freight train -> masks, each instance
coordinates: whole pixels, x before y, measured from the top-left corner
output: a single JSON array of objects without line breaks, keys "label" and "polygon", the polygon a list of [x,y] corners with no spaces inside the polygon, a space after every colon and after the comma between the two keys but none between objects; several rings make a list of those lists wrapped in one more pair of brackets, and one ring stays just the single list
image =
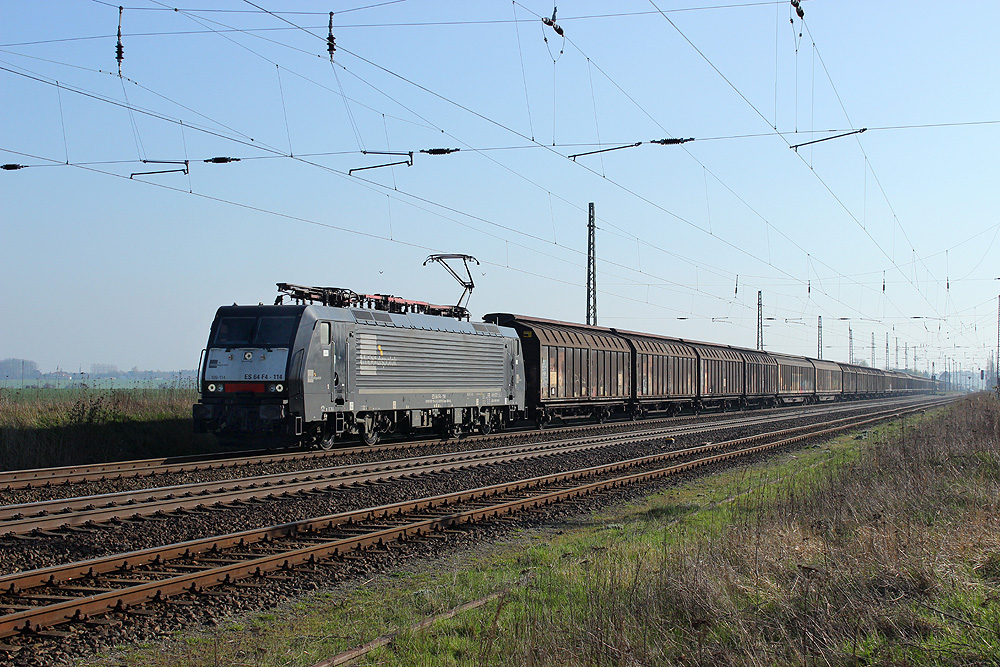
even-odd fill
[{"label": "freight train", "polygon": [[361,295],[339,288],[306,287],[281,283],[275,305],[219,307],[199,363],[201,398],[193,407],[195,431],[215,433],[222,440],[242,444],[301,444],[328,448],[350,435],[372,445],[386,434],[431,429],[444,436],[470,432],[489,433],[526,418],[541,427],[555,419],[638,418],[650,413],[738,409],[878,397],[933,391],[937,382],[907,373],[662,336],[503,313],[486,314],[482,323],[470,321],[465,308],[439,306],[382,295]]}]

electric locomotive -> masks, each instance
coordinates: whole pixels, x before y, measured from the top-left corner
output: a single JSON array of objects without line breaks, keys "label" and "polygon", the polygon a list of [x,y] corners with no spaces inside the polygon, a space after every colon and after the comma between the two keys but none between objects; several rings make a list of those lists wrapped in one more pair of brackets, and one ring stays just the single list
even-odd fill
[{"label": "electric locomotive", "polygon": [[[276,445],[311,444],[330,449],[336,440],[352,434],[366,444],[375,444],[383,434],[430,428],[444,436],[473,431],[485,433],[504,428],[522,412],[524,404],[524,375],[520,341],[515,331],[489,323],[470,323],[465,308],[438,306],[381,295],[360,295],[345,289],[307,287],[278,283],[280,294],[274,305],[219,307],[200,363],[201,399],[192,407],[196,431],[215,433],[222,441]],[[296,303],[284,304],[286,296]]]}]

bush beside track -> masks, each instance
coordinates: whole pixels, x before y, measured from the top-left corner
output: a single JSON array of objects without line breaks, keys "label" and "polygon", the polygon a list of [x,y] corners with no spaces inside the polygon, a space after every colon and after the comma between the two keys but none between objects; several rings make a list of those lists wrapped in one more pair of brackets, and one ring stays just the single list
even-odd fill
[{"label": "bush beside track", "polygon": [[216,446],[213,437],[192,435],[191,406],[197,398],[196,390],[175,389],[50,390],[40,389],[13,390],[2,389],[0,393],[0,470],[26,469],[47,466],[60,466],[162,456],[171,456],[209,452]]}]

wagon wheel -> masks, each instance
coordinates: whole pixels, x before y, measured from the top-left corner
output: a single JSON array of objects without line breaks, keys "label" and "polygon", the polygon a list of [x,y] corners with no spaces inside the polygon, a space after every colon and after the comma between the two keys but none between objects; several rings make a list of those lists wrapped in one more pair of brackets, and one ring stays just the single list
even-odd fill
[{"label": "wagon wheel", "polygon": [[318,447],[324,451],[329,451],[333,449],[335,445],[335,438],[334,434],[323,434],[319,439],[317,443]]}]

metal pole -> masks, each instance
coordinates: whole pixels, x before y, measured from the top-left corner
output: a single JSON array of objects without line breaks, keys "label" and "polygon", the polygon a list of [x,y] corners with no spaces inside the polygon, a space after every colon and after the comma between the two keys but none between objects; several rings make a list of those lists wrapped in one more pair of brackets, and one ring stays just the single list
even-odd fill
[{"label": "metal pole", "polygon": [[596,233],[595,235],[596,224],[595,207],[593,202],[589,203],[588,222],[588,253],[587,276],[587,304],[586,321],[588,325],[597,326],[597,301],[596,278]]},{"label": "metal pole", "polygon": [[817,359],[823,359],[823,333],[822,318],[821,314],[818,318],[818,331],[817,354]]},{"label": "metal pole", "polygon": [[757,349],[763,351],[763,329],[762,306],[762,291],[758,291],[758,313],[757,336]]}]

